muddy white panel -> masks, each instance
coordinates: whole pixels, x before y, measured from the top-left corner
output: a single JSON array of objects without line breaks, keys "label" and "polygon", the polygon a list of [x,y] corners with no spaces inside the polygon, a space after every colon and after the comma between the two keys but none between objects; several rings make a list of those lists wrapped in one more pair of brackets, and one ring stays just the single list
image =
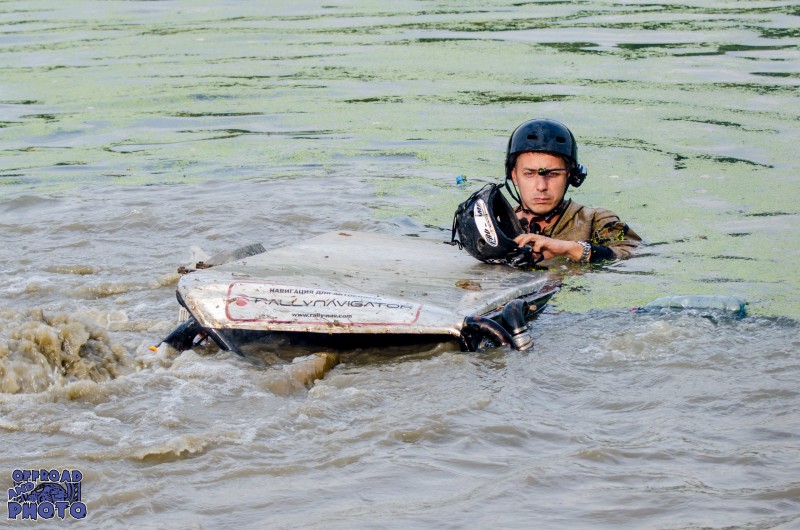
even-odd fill
[{"label": "muddy white panel", "polygon": [[442,241],[354,232],[340,232],[328,234],[209,269],[192,272],[180,279],[179,292],[191,312],[202,326],[215,328],[336,333],[410,333],[459,335],[464,317],[484,314],[502,307],[509,300],[521,297],[536,297],[537,293],[553,291],[554,282],[541,272],[527,272],[501,265],[488,265],[478,262],[462,251]]}]

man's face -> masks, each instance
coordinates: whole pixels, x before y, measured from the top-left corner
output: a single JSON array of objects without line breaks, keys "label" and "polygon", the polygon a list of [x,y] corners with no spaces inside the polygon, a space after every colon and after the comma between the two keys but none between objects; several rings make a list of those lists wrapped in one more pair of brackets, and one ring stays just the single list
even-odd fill
[{"label": "man's face", "polygon": [[[539,152],[527,152],[519,155],[511,174],[513,180],[519,191],[523,207],[539,215],[544,215],[552,211],[561,201],[566,191],[568,174],[568,166],[561,157]],[[558,171],[544,171],[554,169]]]}]

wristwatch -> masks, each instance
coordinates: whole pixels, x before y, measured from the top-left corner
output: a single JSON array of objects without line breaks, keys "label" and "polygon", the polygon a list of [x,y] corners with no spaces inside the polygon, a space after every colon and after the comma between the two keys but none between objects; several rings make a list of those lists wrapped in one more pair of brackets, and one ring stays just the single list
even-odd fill
[{"label": "wristwatch", "polygon": [[583,241],[579,241],[577,242],[583,246],[583,250],[579,261],[582,263],[589,263],[591,256],[591,243]]}]

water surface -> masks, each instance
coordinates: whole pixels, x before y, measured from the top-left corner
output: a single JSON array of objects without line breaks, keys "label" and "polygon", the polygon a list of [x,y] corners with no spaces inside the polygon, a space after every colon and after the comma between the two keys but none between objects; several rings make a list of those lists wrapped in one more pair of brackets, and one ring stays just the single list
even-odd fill
[{"label": "water surface", "polygon": [[[800,71],[798,8],[794,2],[391,2],[160,2],[71,0],[4,2],[0,8],[0,290],[0,483],[10,488],[13,469],[81,469],[89,522],[106,527],[418,527],[790,528],[798,523],[798,278],[798,90]],[[333,230],[362,230],[445,239],[455,206],[485,182],[499,180],[509,131],[530,117],[553,117],[571,126],[590,177],[571,196],[580,203],[610,207],[648,240],[642,257],[590,270],[555,266],[565,286],[532,327],[536,351],[524,354],[506,349],[464,355],[452,344],[346,353],[343,363],[309,390],[288,385],[280,367],[203,348],[177,355],[149,350],[175,325],[177,266],[192,262],[192,245],[212,254],[257,241],[273,247]],[[629,309],[670,293],[734,295],[748,299],[749,316],[631,313]],[[466,189],[454,185],[461,174],[469,177]]]}]

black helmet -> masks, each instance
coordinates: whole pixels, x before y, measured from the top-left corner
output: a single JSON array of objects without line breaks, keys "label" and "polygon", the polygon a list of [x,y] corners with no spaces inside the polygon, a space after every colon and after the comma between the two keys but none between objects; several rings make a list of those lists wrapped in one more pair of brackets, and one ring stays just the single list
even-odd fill
[{"label": "black helmet", "polygon": [[501,186],[496,184],[487,184],[458,206],[454,216],[451,242],[465,248],[476,259],[489,263],[507,263],[516,266],[534,264],[541,260],[541,256],[532,254],[530,247],[520,248],[513,239],[523,232],[515,212],[501,191]]},{"label": "black helmet", "polygon": [[510,179],[518,155],[525,152],[544,152],[564,157],[569,167],[569,184],[578,187],[582,184],[587,175],[585,168],[578,163],[578,148],[576,140],[570,130],[563,124],[554,120],[546,119],[532,119],[518,126],[512,134],[509,140],[506,157],[506,179]]}]

